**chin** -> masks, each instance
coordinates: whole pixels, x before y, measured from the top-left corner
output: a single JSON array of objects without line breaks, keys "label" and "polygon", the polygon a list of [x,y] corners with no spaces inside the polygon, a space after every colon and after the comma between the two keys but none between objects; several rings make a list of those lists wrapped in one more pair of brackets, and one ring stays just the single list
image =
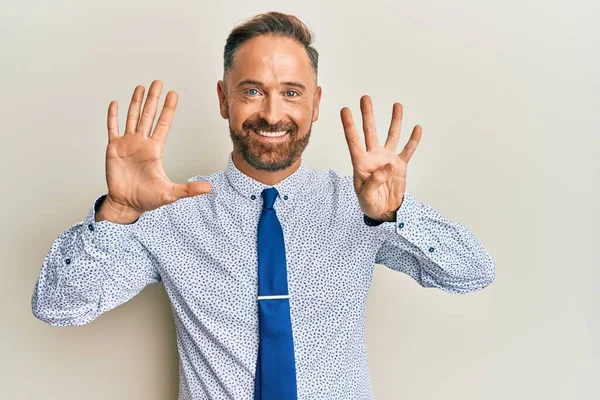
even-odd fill
[{"label": "chin", "polygon": [[247,163],[256,169],[261,170],[273,172],[276,171],[283,170],[291,166],[295,160],[288,157],[277,157],[274,159],[268,155],[262,154],[255,156],[256,155],[249,156],[246,154],[242,153],[242,156]]}]

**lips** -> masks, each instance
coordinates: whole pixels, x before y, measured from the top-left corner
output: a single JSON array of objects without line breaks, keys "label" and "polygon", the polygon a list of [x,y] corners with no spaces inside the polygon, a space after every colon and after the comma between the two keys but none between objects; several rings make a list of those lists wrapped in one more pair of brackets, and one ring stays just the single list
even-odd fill
[{"label": "lips", "polygon": [[[290,133],[287,130],[284,134],[280,134],[280,132],[264,132],[252,130],[256,135],[264,139],[279,139],[285,137]],[[267,136],[270,134],[276,134],[276,136]],[[260,134],[263,133],[265,134]]]}]

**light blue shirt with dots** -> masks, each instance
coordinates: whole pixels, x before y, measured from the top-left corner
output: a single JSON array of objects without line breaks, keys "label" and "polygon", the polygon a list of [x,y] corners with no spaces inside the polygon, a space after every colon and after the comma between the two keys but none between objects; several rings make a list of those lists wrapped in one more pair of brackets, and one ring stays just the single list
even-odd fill
[{"label": "light blue shirt with dots", "polygon": [[[194,399],[252,399],[258,346],[257,281],[257,225],[262,209],[261,191],[269,186],[254,180],[237,169],[229,152],[226,168],[207,176],[192,176],[188,181],[203,180],[211,183],[212,193],[182,199],[143,214],[136,222],[128,225],[95,220],[95,207],[105,195],[94,200],[86,219],[73,225],[57,237],[44,260],[32,296],[32,309],[34,316],[54,326],[83,325],[134,297],[148,284],[162,282],[172,306],[179,356],[179,400]],[[445,218],[432,207],[417,200],[407,190],[395,221],[372,226],[365,222],[353,186],[352,176],[341,176],[332,170],[311,170],[302,159],[300,167],[286,179],[274,185],[280,194],[274,205],[284,233],[299,400],[353,400],[374,399],[367,359],[365,328],[366,304],[375,264],[381,264],[410,276],[422,287],[439,288],[450,293],[462,294],[481,290],[494,281],[495,265],[490,255],[469,229]]]}]

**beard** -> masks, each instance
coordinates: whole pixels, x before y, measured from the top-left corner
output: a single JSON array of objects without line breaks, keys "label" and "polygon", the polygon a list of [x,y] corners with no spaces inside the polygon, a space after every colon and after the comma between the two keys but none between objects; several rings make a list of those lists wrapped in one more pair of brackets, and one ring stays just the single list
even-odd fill
[{"label": "beard", "polygon": [[[234,131],[231,126],[231,121],[229,121],[229,126],[230,136],[234,146],[245,161],[255,169],[267,171],[276,171],[285,169],[289,167],[301,156],[309,141],[312,128],[312,121],[307,132],[303,135],[299,135],[297,125],[291,121],[287,122],[280,121],[275,125],[271,126],[263,119],[247,119],[242,125],[242,132]],[[272,132],[279,132],[286,131],[289,136],[285,140],[280,143],[269,143],[261,140],[255,136],[257,131]]]}]

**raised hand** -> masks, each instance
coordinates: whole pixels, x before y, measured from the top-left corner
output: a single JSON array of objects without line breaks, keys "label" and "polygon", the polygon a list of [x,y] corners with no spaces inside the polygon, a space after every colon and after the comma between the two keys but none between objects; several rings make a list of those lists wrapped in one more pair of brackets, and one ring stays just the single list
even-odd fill
[{"label": "raised hand", "polygon": [[168,133],[171,127],[178,100],[177,94],[174,90],[167,93],[162,111],[152,133],[152,126],[156,115],[157,105],[162,89],[162,83],[156,79],[151,85],[142,112],[141,109],[145,88],[140,85],[135,88],[128,112],[124,136],[119,136],[118,119],[118,105],[116,101],[109,103],[107,124],[108,130],[108,142],[106,154],[106,176],[108,191],[103,207],[121,220],[130,222],[136,220],[142,213],[176,201],[181,198],[208,193],[212,190],[208,182],[173,183],[166,175],[162,163],[163,152]]},{"label": "raised hand", "polygon": [[362,212],[372,219],[384,221],[395,221],[396,211],[401,207],[406,187],[406,179],[407,165],[416,149],[421,138],[422,128],[418,124],[414,127],[410,138],[401,153],[397,154],[396,150],[399,140],[403,109],[401,103],[394,103],[391,122],[388,132],[388,136],[384,147],[380,146],[376,130],[371,98],[365,95],[361,97],[360,103],[366,147],[366,152],[361,143],[350,109],[346,107],[342,108],[340,114],[351,157],[353,168],[354,186]]}]

